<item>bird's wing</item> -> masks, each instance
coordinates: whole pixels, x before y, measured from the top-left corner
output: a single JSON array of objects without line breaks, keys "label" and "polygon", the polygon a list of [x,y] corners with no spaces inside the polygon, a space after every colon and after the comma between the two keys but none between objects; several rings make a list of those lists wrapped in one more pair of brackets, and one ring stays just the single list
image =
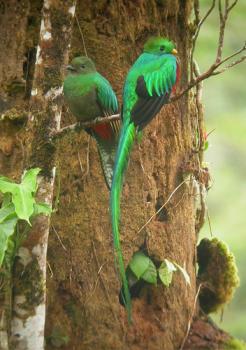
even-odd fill
[{"label": "bird's wing", "polygon": [[[111,187],[113,172],[114,163],[117,146],[120,127],[120,120],[115,121],[107,122],[95,125],[90,128],[90,132],[95,138],[97,142],[99,153],[106,182],[109,188]],[[108,116],[118,111],[118,104],[116,96],[110,84],[104,77],[97,73],[95,83],[96,83],[97,101],[101,108],[102,112],[102,116]]]},{"label": "bird's wing", "polygon": [[104,112],[108,113],[106,114],[112,113],[116,113],[118,110],[118,105],[117,98],[109,82],[102,76],[98,73],[96,77],[96,83],[98,100]]},{"label": "bird's wing", "polygon": [[[117,98],[109,82],[102,76],[98,73],[97,72],[96,79],[96,86],[97,96],[98,102],[102,110],[102,116],[108,116],[112,114],[117,113],[118,109],[118,103]],[[120,122],[121,121],[117,120],[109,123],[101,124],[100,124],[96,127],[98,128],[100,127],[105,134],[104,137],[106,139],[113,136],[113,135],[118,137],[120,126]]]},{"label": "bird's wing", "polygon": [[167,102],[171,92],[176,82],[176,74],[177,66],[176,59],[169,56],[165,57],[157,58],[161,62],[157,62],[158,64],[149,63],[149,69],[147,69],[138,77],[136,87],[136,93],[138,97],[137,101],[134,106],[131,112],[131,119],[139,130],[143,129],[154,117],[160,110],[163,105]]}]

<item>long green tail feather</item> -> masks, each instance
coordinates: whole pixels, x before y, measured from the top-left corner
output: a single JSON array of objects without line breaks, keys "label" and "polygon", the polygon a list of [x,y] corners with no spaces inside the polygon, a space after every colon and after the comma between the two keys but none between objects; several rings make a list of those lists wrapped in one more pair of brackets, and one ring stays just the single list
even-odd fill
[{"label": "long green tail feather", "polygon": [[113,171],[115,158],[118,142],[117,138],[113,138],[112,140],[104,140],[99,137],[98,138],[95,134],[96,142],[97,140],[98,149],[101,161],[101,163],[106,183],[109,189],[111,188],[112,181],[113,175]]},{"label": "long green tail feather", "polygon": [[133,123],[127,124],[128,125],[123,125],[122,129],[118,148],[115,161],[114,172],[111,190],[110,202],[112,225],[114,246],[118,261],[120,275],[123,286],[125,303],[129,323],[131,323],[131,299],[126,275],[125,270],[123,257],[121,249],[120,240],[119,224],[120,216],[120,198],[122,190],[123,184],[123,179],[124,175],[128,162],[130,152],[132,148],[135,136],[135,127]]}]

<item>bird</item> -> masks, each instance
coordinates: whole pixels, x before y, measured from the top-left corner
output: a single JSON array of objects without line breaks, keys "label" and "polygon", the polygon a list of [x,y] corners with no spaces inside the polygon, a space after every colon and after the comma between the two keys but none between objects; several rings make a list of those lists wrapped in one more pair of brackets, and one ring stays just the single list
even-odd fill
[{"label": "bird", "polygon": [[120,202],[125,172],[127,168],[128,162],[135,138],[141,134],[143,129],[145,128],[161,109],[163,105],[167,104],[171,93],[174,92],[180,76],[180,70],[177,57],[177,51],[173,42],[166,38],[162,37],[152,37],[147,40],[144,46],[142,54],[136,60],[130,69],[126,77],[123,90],[123,103],[121,115],[122,123],[113,171],[113,177],[110,194],[110,210],[113,235],[114,248],[117,259],[118,268],[123,288],[123,298],[127,313],[128,322],[132,324],[131,305],[131,296],[129,291],[128,282],[126,275],[120,241],[119,221],[120,219]]},{"label": "bird", "polygon": [[[116,95],[107,79],[102,76],[96,69],[94,62],[88,56],[80,56],[73,58],[70,64],[66,66],[67,73],[63,86],[64,98],[71,112],[79,122],[93,121],[97,117],[105,117],[117,112],[118,110],[118,103]],[[88,133],[94,137],[97,143],[99,153],[101,160],[102,167],[106,183],[110,190],[112,179],[114,162],[118,141],[120,121],[116,121],[106,122],[101,124],[97,124],[85,129]]]}]

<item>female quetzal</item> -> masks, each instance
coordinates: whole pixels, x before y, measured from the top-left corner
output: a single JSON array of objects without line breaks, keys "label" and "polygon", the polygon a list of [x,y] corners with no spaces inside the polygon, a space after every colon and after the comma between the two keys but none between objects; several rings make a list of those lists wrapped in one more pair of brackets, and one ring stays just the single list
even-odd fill
[{"label": "female quetzal", "polygon": [[113,233],[114,245],[118,260],[119,270],[123,286],[124,293],[123,298],[127,310],[129,323],[131,320],[131,300],[125,271],[123,258],[121,250],[119,232],[120,206],[120,197],[122,189],[124,173],[127,166],[129,157],[133,144],[135,138],[142,130],[155,116],[160,110],[164,104],[168,103],[169,96],[174,89],[179,77],[179,70],[176,56],[177,52],[173,43],[165,38],[159,37],[155,37],[150,39],[145,43],[143,52],[134,63],[127,75],[125,82],[123,91],[122,126],[120,134],[120,138],[117,150],[112,181],[110,202],[112,226]]},{"label": "female quetzal", "polygon": [[[109,82],[101,75],[96,70],[95,65],[92,60],[84,56],[73,58],[70,65],[67,66],[67,76],[64,82],[64,96],[69,108],[78,121],[88,121],[96,119],[94,118],[110,115],[117,112],[118,108],[118,104],[116,96]],[[115,121],[110,123],[98,124],[86,129],[88,133],[95,137],[98,147],[99,153],[106,182],[109,188],[111,187],[114,161],[118,142],[119,125],[120,125],[119,121]]]}]

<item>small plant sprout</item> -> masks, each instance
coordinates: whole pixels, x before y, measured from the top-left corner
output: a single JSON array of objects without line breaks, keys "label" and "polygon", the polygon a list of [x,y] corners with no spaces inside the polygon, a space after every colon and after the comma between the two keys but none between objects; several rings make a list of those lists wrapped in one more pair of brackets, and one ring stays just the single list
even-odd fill
[{"label": "small plant sprout", "polygon": [[131,287],[135,284],[140,280],[142,280],[149,284],[157,285],[158,280],[157,277],[158,276],[160,281],[165,287],[169,287],[172,282],[173,273],[177,271],[181,272],[184,279],[187,284],[190,285],[190,278],[186,270],[178,264],[167,259],[165,259],[160,265],[158,269],[155,263],[145,254],[140,251],[134,254],[129,264],[126,272],[129,284]]},{"label": "small plant sprout", "polygon": [[129,267],[134,274],[137,278],[138,279],[142,279],[146,282],[152,284],[157,284],[157,271],[155,266],[152,260],[142,252],[138,252],[133,255],[133,257],[129,263]]},{"label": "small plant sprout", "polygon": [[172,262],[167,259],[165,259],[164,262],[162,262],[158,270],[159,277],[162,283],[167,287],[171,284],[173,275],[173,272],[180,271],[186,283],[190,286],[190,278],[185,268],[181,267],[180,265],[175,262]]},{"label": "small plant sprout", "polygon": [[[0,210],[0,266],[2,265],[8,246],[12,246],[10,241],[12,241],[14,234],[19,222],[23,221],[27,223],[27,227],[31,225],[31,220],[37,215],[41,214],[50,215],[52,210],[50,206],[45,203],[36,203],[35,196],[37,189],[37,176],[40,171],[39,167],[27,171],[22,175],[21,183],[16,183],[5,177],[0,177],[0,191],[3,195],[2,204]],[[20,245],[20,237],[16,237],[14,244],[15,246],[18,240]],[[24,231],[26,231],[25,227]]]}]

